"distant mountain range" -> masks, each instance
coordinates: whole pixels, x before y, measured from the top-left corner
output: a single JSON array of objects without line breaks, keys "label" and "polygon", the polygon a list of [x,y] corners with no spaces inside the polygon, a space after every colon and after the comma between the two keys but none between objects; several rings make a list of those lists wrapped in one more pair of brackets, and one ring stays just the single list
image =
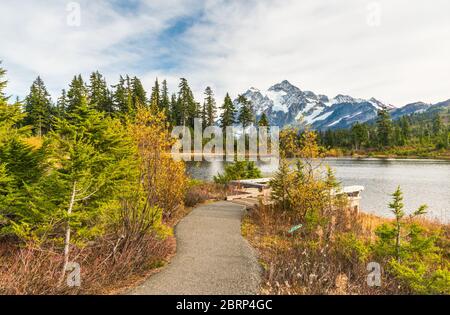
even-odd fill
[{"label": "distant mountain range", "polygon": [[[308,91],[303,91],[286,80],[282,82],[274,85],[267,90],[260,90],[256,88],[251,88],[242,94],[252,102],[257,119],[265,112],[271,125],[275,125],[279,127],[309,125],[316,130],[337,129],[348,128],[357,122],[368,122],[376,118],[379,109],[384,108],[389,110],[393,119],[397,119],[403,116],[430,111],[437,110],[438,108],[450,106],[450,100],[436,104],[428,104],[420,102],[409,104],[398,108],[381,102],[374,98],[368,100],[356,98],[345,95],[338,95],[334,98]],[[241,105],[235,100],[235,105],[238,109]]]}]

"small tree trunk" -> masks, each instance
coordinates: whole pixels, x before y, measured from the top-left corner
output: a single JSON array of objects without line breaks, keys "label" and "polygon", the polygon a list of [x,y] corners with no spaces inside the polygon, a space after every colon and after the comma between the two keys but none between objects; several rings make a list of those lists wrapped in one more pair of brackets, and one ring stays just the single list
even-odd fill
[{"label": "small tree trunk", "polygon": [[401,227],[399,219],[397,217],[397,223],[396,240],[396,257],[398,262],[400,262],[400,231]]},{"label": "small tree trunk", "polygon": [[[66,225],[65,241],[64,246],[64,263],[60,280],[61,285],[64,279],[66,269],[69,262],[70,244],[71,231],[70,224],[70,219],[68,219]],[[74,182],[70,201],[68,211],[67,209],[67,214],[70,216],[72,212],[75,203],[76,191],[76,182]]]}]

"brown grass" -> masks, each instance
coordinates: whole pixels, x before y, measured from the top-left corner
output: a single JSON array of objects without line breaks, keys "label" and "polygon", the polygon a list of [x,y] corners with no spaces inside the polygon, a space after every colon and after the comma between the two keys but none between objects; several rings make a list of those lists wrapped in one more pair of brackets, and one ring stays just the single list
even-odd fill
[{"label": "brown grass", "polygon": [[227,188],[222,185],[214,183],[208,182],[203,182],[198,184],[195,184],[188,188],[185,197],[185,206],[192,207],[198,204],[203,203],[210,200],[225,200],[227,195],[232,193],[232,187]]},{"label": "brown grass", "polygon": [[113,255],[115,244],[112,238],[105,238],[97,241],[95,245],[91,245],[83,249],[73,247],[71,260],[81,265],[81,287],[70,288],[64,283],[60,285],[59,280],[63,263],[63,256],[60,249],[54,248],[37,247],[30,244],[26,246],[20,246],[4,242],[0,244],[0,294],[28,295],[41,294],[108,294],[128,286],[140,277],[165,264],[167,260],[175,250],[174,238],[159,239],[155,236],[148,236],[143,241],[129,246],[124,250]]},{"label": "brown grass", "polygon": [[[395,280],[382,273],[382,287],[368,287],[367,282],[368,271],[366,271],[367,263],[371,261],[371,256],[365,256],[364,250],[358,251],[359,248],[366,248],[367,244],[375,238],[374,231],[381,224],[390,222],[391,220],[368,214],[359,214],[349,232],[339,231],[329,240],[323,241],[319,230],[311,235],[300,231],[292,236],[287,232],[297,222],[291,222],[288,215],[284,215],[270,207],[261,206],[253,210],[244,218],[242,226],[242,233],[259,253],[259,260],[263,270],[263,285],[260,293],[267,294],[281,294],[285,295],[298,294],[361,294],[368,295],[391,294],[406,294],[410,293]],[[442,229],[449,235],[449,226],[423,219],[419,219],[422,225],[433,230]],[[358,237],[351,239],[351,234]],[[357,238],[359,243],[354,243]]]}]

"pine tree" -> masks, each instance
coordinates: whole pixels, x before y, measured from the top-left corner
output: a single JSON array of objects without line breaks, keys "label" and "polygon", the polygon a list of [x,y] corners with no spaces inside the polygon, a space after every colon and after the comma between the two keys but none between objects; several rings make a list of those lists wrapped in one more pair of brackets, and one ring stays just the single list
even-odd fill
[{"label": "pine tree", "polygon": [[194,99],[193,93],[191,89],[188,84],[187,80],[185,78],[181,78],[180,80],[178,98],[178,106],[180,121],[180,125],[192,127],[194,126],[194,119],[199,117],[199,105]]},{"label": "pine tree", "polygon": [[25,111],[27,114],[25,121],[25,123],[33,126],[33,130],[34,134],[40,137],[47,133],[51,128],[52,101],[43,81],[39,76],[33,83],[30,89],[30,92],[25,101]]},{"label": "pine tree", "polygon": [[130,79],[127,75],[126,77],[120,76],[118,85],[113,86],[114,90],[113,95],[114,111],[118,112],[119,116],[123,116],[129,114],[133,115],[133,107],[131,91],[130,83]]},{"label": "pine tree", "polygon": [[269,123],[266,113],[262,113],[262,114],[259,120],[258,125],[258,126],[263,127],[268,127],[269,125]]},{"label": "pine tree", "polygon": [[404,116],[402,117],[401,117],[399,122],[403,139],[405,140],[405,142],[409,139],[411,132],[411,128],[410,123],[408,117]]},{"label": "pine tree", "polygon": [[245,128],[251,125],[254,121],[254,116],[252,106],[250,101],[248,101],[246,97],[242,95],[238,95],[238,102],[241,106],[239,113],[238,122]]},{"label": "pine tree", "polygon": [[154,87],[152,88],[152,92],[150,100],[150,107],[151,107],[153,112],[155,112],[161,110],[161,104],[160,91],[160,87],[158,79],[156,78]]},{"label": "pine tree", "polygon": [[115,187],[119,186],[122,180],[128,172],[133,153],[132,144],[119,121],[106,117],[101,113],[89,107],[86,98],[82,97],[79,104],[69,114],[68,119],[58,119],[55,126],[55,131],[51,133],[49,140],[52,154],[51,160],[53,163],[51,177],[47,180],[54,182],[53,186],[63,189],[58,196],[54,195],[52,200],[57,200],[55,218],[62,217],[66,223],[65,230],[64,253],[65,260],[64,271],[69,259],[69,252],[72,236],[81,239],[85,237],[84,233],[90,234],[95,232],[95,228],[91,230],[85,228],[87,224],[91,224],[99,218],[100,214],[95,205],[101,202],[102,198],[109,198]]},{"label": "pine tree", "polygon": [[202,129],[205,129],[208,125],[209,127],[208,122],[207,109],[206,102],[204,102],[202,106],[202,107],[201,111],[200,116],[202,123]]},{"label": "pine tree", "polygon": [[216,102],[214,98],[214,94],[211,88],[207,87],[205,91],[205,101],[204,105],[205,117],[205,125],[207,126],[211,126],[215,124],[215,121],[217,117],[217,109]]},{"label": "pine tree", "polygon": [[169,114],[170,120],[173,125],[180,125],[180,117],[179,112],[177,96],[174,92],[171,97]]},{"label": "pine tree", "polygon": [[272,191],[271,196],[272,200],[284,211],[291,209],[290,196],[290,188],[292,185],[293,178],[292,173],[290,170],[288,161],[286,159],[282,159],[280,163],[279,168],[270,182],[269,185]]},{"label": "pine tree", "polygon": [[228,126],[230,126],[234,125],[235,121],[236,111],[233,103],[228,93],[227,93],[225,97],[223,105],[221,106],[221,110],[222,112],[220,116],[220,125],[222,129],[224,129]]},{"label": "pine tree", "polygon": [[6,70],[1,67],[1,65],[2,61],[0,59],[0,102],[2,101],[6,102],[7,100],[6,96],[5,95],[3,90],[5,89],[7,85],[7,81],[2,81],[2,79],[6,74]]},{"label": "pine tree", "polygon": [[136,111],[139,106],[147,106],[148,101],[147,98],[145,90],[139,78],[135,77],[134,76],[131,80],[131,86],[132,102],[133,110]]},{"label": "pine tree", "polygon": [[79,75],[74,77],[71,83],[67,92],[67,98],[68,102],[67,111],[70,112],[74,110],[75,108],[81,104],[83,98],[86,99],[88,98],[88,93],[87,88],[81,76],[82,75]]},{"label": "pine tree", "polygon": [[365,124],[361,124],[357,122],[352,126],[351,130],[352,138],[355,149],[358,150],[368,141],[368,132]]},{"label": "pine tree", "polygon": [[6,72],[0,67],[0,223],[0,235],[11,234],[11,226],[9,223],[13,217],[20,219],[20,212],[27,200],[27,196],[24,187],[31,184],[38,178],[42,170],[39,166],[41,161],[41,155],[39,151],[33,149],[28,145],[23,142],[24,138],[29,136],[30,127],[20,127],[23,123],[26,114],[22,110],[22,104],[18,103],[12,104],[8,104],[8,99],[2,91],[6,86],[7,81],[1,81]]},{"label": "pine tree", "polygon": [[107,84],[103,76],[97,71],[91,74],[90,79],[90,84],[88,88],[88,94],[90,106],[95,109],[99,111],[104,112],[110,115],[113,113],[113,106],[111,94],[107,86]]},{"label": "pine tree", "polygon": [[434,136],[439,136],[441,133],[443,129],[443,124],[441,116],[438,114],[434,117],[433,122],[433,126],[432,128]]},{"label": "pine tree", "polygon": [[59,97],[57,101],[55,113],[57,117],[61,118],[64,117],[68,107],[68,103],[67,94],[65,89],[64,88],[61,92],[61,96]]},{"label": "pine tree", "polygon": [[380,147],[385,147],[390,145],[391,138],[392,132],[392,122],[390,116],[390,115],[387,109],[382,109],[378,111],[377,124],[378,143]]},{"label": "pine tree", "polygon": [[163,80],[161,90],[161,102],[160,100],[161,107],[164,111],[167,117],[171,116],[170,115],[170,108],[171,102],[169,98],[169,93],[168,89],[167,82],[166,80]]}]

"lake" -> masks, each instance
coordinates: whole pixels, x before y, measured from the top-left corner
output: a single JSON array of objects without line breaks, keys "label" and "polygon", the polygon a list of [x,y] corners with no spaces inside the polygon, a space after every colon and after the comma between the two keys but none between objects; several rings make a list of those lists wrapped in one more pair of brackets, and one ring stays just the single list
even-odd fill
[{"label": "lake", "polygon": [[[345,186],[356,185],[361,185],[365,187],[362,197],[361,208],[366,212],[388,217],[392,216],[387,206],[391,199],[391,195],[399,184],[404,194],[405,209],[408,214],[414,211],[423,203],[429,206],[427,217],[438,219],[443,222],[450,222],[450,161],[438,160],[396,159],[377,159],[327,158],[324,162],[331,166],[336,172],[336,176]],[[194,178],[206,180],[212,180],[213,176],[223,171],[225,162],[187,162],[187,172]],[[276,170],[278,166],[268,163],[257,162],[265,177],[270,177]]]}]

